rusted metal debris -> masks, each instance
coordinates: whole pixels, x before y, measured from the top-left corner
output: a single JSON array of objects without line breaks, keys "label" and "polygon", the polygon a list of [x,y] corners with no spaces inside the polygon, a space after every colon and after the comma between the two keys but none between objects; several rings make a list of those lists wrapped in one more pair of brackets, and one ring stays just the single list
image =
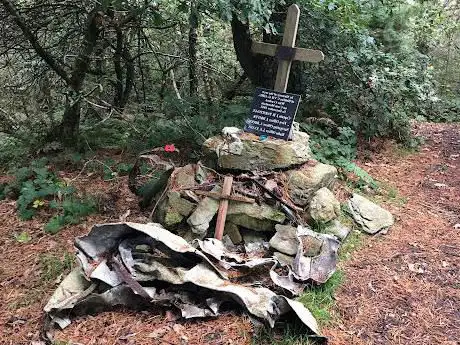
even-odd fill
[{"label": "rusted metal debris", "polygon": [[[305,306],[300,303],[278,294],[266,287],[259,286],[256,281],[251,281],[252,274],[246,276],[249,280],[245,283],[239,283],[230,277],[240,270],[244,276],[248,270],[266,268],[267,276],[272,275],[276,267],[281,265],[277,257],[248,259],[243,255],[229,249],[220,241],[216,239],[197,240],[191,245],[181,237],[173,234],[158,224],[117,223],[94,226],[89,234],[77,239],[75,244],[80,265],[71,272],[62,282],[44,308],[51,325],[55,323],[63,328],[70,324],[69,314],[83,315],[90,311],[99,311],[120,305],[132,307],[161,306],[180,309],[183,318],[190,318],[219,316],[219,306],[224,302],[230,302],[236,307],[243,308],[248,314],[265,322],[272,328],[277,321],[290,315],[301,321],[309,330],[312,335],[320,336],[318,326],[314,318]],[[311,273],[302,271],[296,272],[292,266],[291,278],[298,274],[302,279]],[[283,286],[287,284],[278,282],[287,278],[279,277],[273,283]]]}]

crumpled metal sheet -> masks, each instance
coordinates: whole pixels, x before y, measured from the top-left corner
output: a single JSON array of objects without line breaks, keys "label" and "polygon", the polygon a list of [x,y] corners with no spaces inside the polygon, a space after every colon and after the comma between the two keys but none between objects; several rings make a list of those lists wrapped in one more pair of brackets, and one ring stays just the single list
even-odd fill
[{"label": "crumpled metal sheet", "polygon": [[[319,331],[316,321],[310,312],[302,304],[276,294],[267,288],[250,286],[233,283],[226,276],[206,255],[221,262],[225,262],[234,269],[240,267],[254,267],[274,262],[274,258],[244,261],[227,253],[220,241],[201,241],[200,250],[193,247],[182,238],[171,233],[158,224],[116,223],[95,226],[88,235],[75,240],[81,267],[70,274],[60,285],[44,309],[53,321],[65,326],[69,321],[65,319],[70,310],[78,315],[101,310],[114,305],[129,305],[133,307],[144,304],[173,305],[179,308],[184,318],[218,316],[221,303],[228,300],[235,302],[247,310],[249,314],[265,321],[273,327],[276,321],[287,314],[296,315],[314,334],[319,335]],[[121,262],[130,276],[125,278],[113,265],[114,261]],[[130,284],[134,280],[138,288],[142,288],[150,300],[142,297]],[[154,286],[158,281],[165,290],[159,291]],[[148,286],[142,286],[143,282],[148,282]],[[234,261],[227,262],[232,256]]]},{"label": "crumpled metal sheet", "polygon": [[336,270],[338,256],[337,252],[340,244],[336,237],[328,234],[319,234],[305,227],[299,226],[297,230],[297,236],[299,239],[299,243],[302,243],[301,238],[303,236],[312,236],[320,239],[323,241],[319,255],[312,257],[308,257],[304,256],[304,249],[302,245],[298,245],[298,251],[294,260],[293,267],[293,274],[296,279],[303,282],[310,280],[319,283],[325,283],[332,275]]},{"label": "crumpled metal sheet", "polygon": [[[316,283],[324,283],[335,273],[338,257],[338,250],[340,243],[334,236],[326,234],[317,233],[306,227],[298,226],[297,231],[297,236],[299,244],[297,253],[292,264],[284,264],[289,270],[287,275],[278,274],[275,270],[275,265],[270,272],[270,277],[275,284],[289,291],[296,296],[300,295],[304,290],[308,282],[312,281]],[[311,236],[320,239],[322,243],[320,252],[317,256],[311,257],[304,256],[304,252],[302,236]]]},{"label": "crumpled metal sheet", "polygon": [[263,266],[268,264],[272,265],[277,262],[275,258],[257,258],[245,259],[239,254],[233,252],[228,249],[224,246],[223,242],[218,240],[214,238],[207,238],[203,240],[196,240],[195,243],[197,243],[202,252],[209,255],[217,260],[222,267],[226,269],[243,267],[250,268],[254,268],[259,266]]}]

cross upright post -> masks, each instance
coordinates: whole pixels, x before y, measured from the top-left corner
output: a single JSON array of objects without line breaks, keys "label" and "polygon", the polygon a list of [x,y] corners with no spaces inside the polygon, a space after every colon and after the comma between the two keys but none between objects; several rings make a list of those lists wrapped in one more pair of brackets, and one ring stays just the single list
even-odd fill
[{"label": "cross upright post", "polygon": [[300,14],[300,9],[296,4],[292,4],[288,9],[284,30],[282,45],[273,44],[261,42],[253,42],[251,49],[254,53],[257,53],[277,57],[279,61],[275,83],[274,90],[280,92],[286,92],[292,61],[295,60],[311,62],[321,62],[324,58],[324,54],[318,50],[300,48],[296,48],[295,44],[297,33]]}]

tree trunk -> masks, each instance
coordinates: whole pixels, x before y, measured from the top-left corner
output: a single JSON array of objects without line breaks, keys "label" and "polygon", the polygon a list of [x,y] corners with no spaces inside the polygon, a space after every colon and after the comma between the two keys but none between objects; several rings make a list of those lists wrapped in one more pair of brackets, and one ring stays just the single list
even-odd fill
[{"label": "tree trunk", "polygon": [[122,97],[120,105],[120,109],[124,109],[126,105],[127,104],[134,85],[134,80],[135,70],[134,61],[131,55],[128,47],[125,47],[124,52],[123,50],[123,55],[125,62],[126,73],[123,94],[122,92]]},{"label": "tree trunk", "polygon": [[251,50],[252,42],[250,31],[248,23],[242,23],[234,14],[231,24],[233,36],[234,47],[237,58],[245,74],[254,85],[267,88],[273,88],[276,74],[273,72],[274,59],[268,57],[263,55],[253,54]]},{"label": "tree trunk", "polygon": [[[234,14],[231,24],[233,36],[234,47],[237,58],[245,74],[249,79],[253,85],[273,89],[277,70],[277,61],[275,58],[259,54],[253,54],[251,50],[252,42],[249,24],[241,22]],[[302,75],[302,65],[294,60],[292,65],[288,87],[288,92],[298,93],[303,94]],[[279,27],[283,24],[286,17],[285,13],[286,11],[282,9],[278,9],[272,16],[270,21],[275,23]],[[268,43],[281,44],[282,37],[269,34],[264,34],[263,41]]]},{"label": "tree trunk", "polygon": [[198,28],[198,24],[199,20],[198,16],[197,1],[195,0],[191,0],[190,6],[189,25],[189,88],[190,86],[189,93],[190,97],[196,99],[198,95],[198,87],[197,64],[197,50]]},{"label": "tree trunk", "polygon": [[75,61],[73,66],[69,84],[71,91],[66,102],[66,106],[63,117],[58,129],[58,135],[65,146],[73,146],[77,142],[78,138],[80,120],[81,94],[83,83],[89,68],[90,62],[90,57],[96,45],[101,28],[102,20],[102,15],[98,12],[94,11],[88,15],[88,23],[80,51]]},{"label": "tree trunk", "polygon": [[113,105],[120,110],[123,96],[123,71],[121,62],[123,49],[123,34],[120,28],[116,26],[116,46],[114,56],[114,68],[116,80],[115,83],[115,92],[114,96]]}]

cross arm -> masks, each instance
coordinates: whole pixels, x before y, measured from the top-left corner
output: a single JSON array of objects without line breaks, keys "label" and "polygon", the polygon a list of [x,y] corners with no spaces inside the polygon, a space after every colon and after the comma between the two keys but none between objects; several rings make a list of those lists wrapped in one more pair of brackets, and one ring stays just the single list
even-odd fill
[{"label": "cross arm", "polygon": [[[294,48],[295,50],[293,60],[305,61],[308,62],[319,62],[324,60],[324,55],[321,51],[317,50],[308,49],[302,48]],[[270,56],[276,56],[277,48],[278,50],[278,45],[274,44],[253,41],[251,49],[253,53],[262,54]]]}]

